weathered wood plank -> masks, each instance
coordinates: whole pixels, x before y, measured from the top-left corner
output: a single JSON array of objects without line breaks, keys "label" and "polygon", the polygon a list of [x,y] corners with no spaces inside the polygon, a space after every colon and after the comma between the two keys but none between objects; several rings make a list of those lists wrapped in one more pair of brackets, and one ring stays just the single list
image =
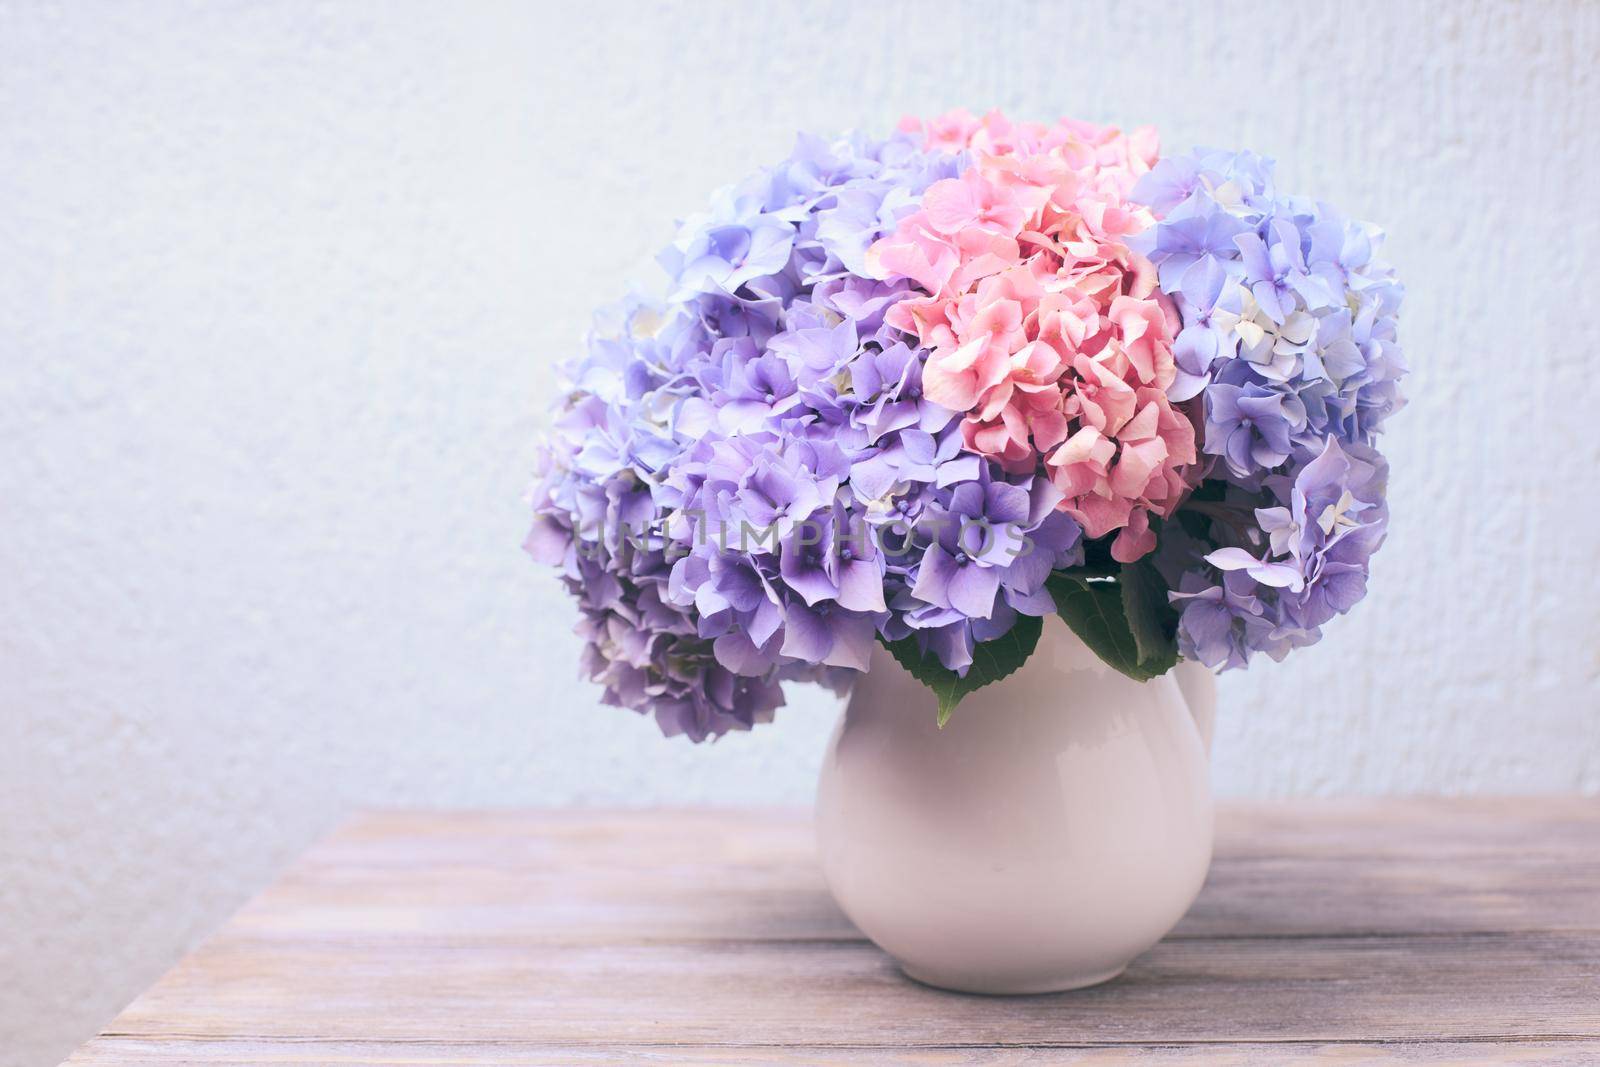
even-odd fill
[{"label": "weathered wood plank", "polygon": [[993,1065],[1075,1065],[1111,1067],[1133,1063],[1166,1063],[1220,1067],[1357,1067],[1369,1064],[1448,1064],[1460,1067],[1600,1063],[1600,1041],[1537,1041],[1512,1045],[1500,1042],[1189,1044],[1146,1046],[1077,1045],[887,1049],[882,1047],[719,1045],[540,1046],[523,1042],[301,1042],[290,1045],[252,1039],[221,1040],[100,1038],[90,1043],[68,1062],[74,1067],[110,1067],[114,1065],[171,1064],[302,1067],[333,1065],[462,1065],[466,1067],[525,1067],[529,1065],[571,1065],[575,1067],[622,1067],[635,1064],[776,1065],[780,1067],[844,1067],[864,1064],[912,1067],[986,1067]]},{"label": "weathered wood plank", "polygon": [[977,999],[934,991],[907,981],[832,905],[814,864],[809,817],[790,811],[376,813],[359,818],[318,846],[69,1061],[75,1064],[140,1063],[941,1063],[1181,1061],[1219,1063],[1582,1062],[1600,1054],[1600,801],[1577,799],[1488,801],[1348,801],[1224,806],[1212,879],[1179,930],[1110,985],[1066,995]]},{"label": "weathered wood plank", "polygon": [[1112,984],[1070,994],[976,999],[909,983],[881,953],[865,942],[748,941],[640,944],[486,942],[457,947],[405,937],[299,944],[232,937],[202,949],[126,1010],[108,1031],[121,1036],[302,1037],[415,1041],[452,1037],[555,1044],[749,1041],[765,1044],[923,1045],[1276,1040],[1524,1038],[1600,1036],[1600,935],[1571,933],[1350,938],[1191,939],[1158,945]]},{"label": "weathered wood plank", "polygon": [[[435,923],[449,939],[510,937],[582,939],[846,939],[860,936],[830,899],[814,860],[809,817],[790,812],[762,814],[697,811],[656,813],[377,814],[363,818],[309,853],[282,881],[240,914],[230,928],[264,937],[330,937],[399,929],[423,935]],[[1205,892],[1173,936],[1342,935],[1600,928],[1600,803],[1592,800],[1295,803],[1227,809],[1220,821],[1216,857]]]}]

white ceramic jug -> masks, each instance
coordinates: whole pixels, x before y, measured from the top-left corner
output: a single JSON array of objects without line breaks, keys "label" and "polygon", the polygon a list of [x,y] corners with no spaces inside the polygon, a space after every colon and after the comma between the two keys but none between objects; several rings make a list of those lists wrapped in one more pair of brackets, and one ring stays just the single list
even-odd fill
[{"label": "white ceramic jug", "polygon": [[1106,666],[1058,619],[1048,618],[1037,651],[1016,674],[966,696],[944,729],[937,728],[935,698],[880,647],[857,685],[830,742],[819,785],[815,824],[822,868],[836,901],[853,922],[918,981],[948,989],[991,994],[1032,993],[1073,989],[1109,980],[1169,931],[1194,901],[1209,866],[1213,830],[1207,754],[1215,698],[1212,677],[1190,663],[1147,683],[1136,683]]}]

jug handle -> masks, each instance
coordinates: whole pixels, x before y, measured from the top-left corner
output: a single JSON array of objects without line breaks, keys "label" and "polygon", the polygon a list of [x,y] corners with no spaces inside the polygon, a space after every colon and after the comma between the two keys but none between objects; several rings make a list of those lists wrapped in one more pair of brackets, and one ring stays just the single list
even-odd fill
[{"label": "jug handle", "polygon": [[1173,669],[1173,676],[1187,705],[1206,753],[1210,754],[1214,730],[1216,706],[1215,677],[1209,669],[1197,661],[1182,660]]}]

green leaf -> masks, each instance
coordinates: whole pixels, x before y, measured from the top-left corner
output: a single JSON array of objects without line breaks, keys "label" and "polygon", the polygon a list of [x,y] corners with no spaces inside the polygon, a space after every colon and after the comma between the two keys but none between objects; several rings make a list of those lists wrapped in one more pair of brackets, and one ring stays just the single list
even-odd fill
[{"label": "green leaf", "polygon": [[1108,665],[1136,681],[1146,681],[1168,671],[1176,662],[1176,644],[1168,630],[1170,609],[1164,606],[1166,586],[1148,563],[1125,566],[1118,580],[1094,580],[1070,573],[1055,572],[1046,583],[1056,603],[1059,615],[1086,645]]},{"label": "green leaf", "polygon": [[1137,644],[1127,622],[1119,584],[1110,580],[1094,580],[1056,572],[1047,581],[1047,588],[1054,599],[1060,616],[1080,639],[1109,666],[1136,680],[1143,681],[1149,677],[1141,671]]},{"label": "green leaf", "polygon": [[914,636],[893,642],[882,642],[904,669],[933,692],[938,702],[938,725],[942,728],[948,721],[955,707],[969,693],[1009,675],[1022,666],[1036,646],[1042,631],[1042,618],[1020,615],[1010,631],[996,639],[974,646],[973,663],[964,677],[944,667],[933,652],[923,656]]},{"label": "green leaf", "polygon": [[1081,565],[1070,569],[1072,573],[1100,577],[1115,576],[1120,570],[1122,565],[1111,555],[1112,536],[1107,536],[1101,539],[1083,541],[1084,556]]},{"label": "green leaf", "polygon": [[1167,585],[1152,563],[1146,558],[1125,566],[1119,580],[1125,617],[1135,642],[1140,669],[1151,677],[1158,676],[1175,666],[1178,657],[1176,639],[1177,614],[1170,605]]}]

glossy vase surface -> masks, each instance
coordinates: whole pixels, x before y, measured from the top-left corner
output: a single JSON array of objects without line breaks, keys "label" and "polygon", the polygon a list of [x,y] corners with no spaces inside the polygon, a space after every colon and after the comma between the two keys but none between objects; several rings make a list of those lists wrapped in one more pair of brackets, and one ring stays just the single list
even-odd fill
[{"label": "glossy vase surface", "polygon": [[1034,993],[1086,987],[1112,978],[1174,927],[1200,890],[1210,860],[1213,820],[1207,755],[1215,692],[1210,675],[1190,664],[1144,684],[1109,669],[1058,620],[1048,619],[1038,649],[1019,672],[967,696],[944,729],[937,728],[935,698],[880,648],[855,688],[829,745],[819,785],[816,820],[820,861],[834,898],[852,921],[918,981],[948,989],[991,994]]}]

